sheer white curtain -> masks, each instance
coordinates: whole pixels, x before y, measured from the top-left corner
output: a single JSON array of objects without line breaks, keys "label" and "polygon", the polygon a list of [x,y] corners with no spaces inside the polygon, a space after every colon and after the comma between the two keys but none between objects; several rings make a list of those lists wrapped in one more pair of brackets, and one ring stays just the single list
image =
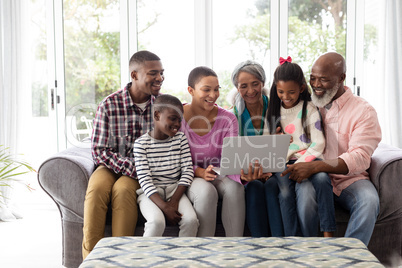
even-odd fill
[{"label": "sheer white curtain", "polygon": [[378,76],[380,80],[380,87],[378,91],[379,100],[383,103],[380,105],[379,118],[382,125],[383,141],[386,143],[402,148],[402,62],[402,1],[398,0],[389,0],[385,1],[381,1],[381,10],[379,36],[380,59],[379,68],[380,72]]},{"label": "sheer white curtain", "polygon": [[20,1],[4,0],[1,3],[1,42],[2,50],[1,73],[1,111],[1,136],[0,143],[9,147],[13,150],[16,150],[17,143],[16,139],[17,125],[17,117],[18,105],[17,101],[18,91],[18,68],[21,64],[18,55],[18,51],[20,51],[21,41],[21,30],[19,21],[20,11]]},{"label": "sheer white curtain", "polygon": [[[19,133],[23,130],[18,126],[21,124],[20,116],[22,109],[21,100],[26,98],[26,82],[24,86],[24,73],[22,51],[23,51],[22,28],[23,28],[22,19],[23,15],[22,10],[22,0],[0,0],[0,45],[1,51],[0,60],[0,144],[10,148],[11,154],[18,154],[18,139]],[[20,217],[20,213],[16,211],[12,210],[12,201],[13,191],[15,184],[11,183],[11,187],[4,186],[0,187],[0,191],[3,196],[0,205],[0,220],[8,220]]]}]

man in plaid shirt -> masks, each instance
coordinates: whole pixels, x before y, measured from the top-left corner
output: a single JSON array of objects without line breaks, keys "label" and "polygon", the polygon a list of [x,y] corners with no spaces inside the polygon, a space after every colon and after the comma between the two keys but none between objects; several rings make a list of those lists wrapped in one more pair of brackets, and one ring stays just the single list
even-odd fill
[{"label": "man in plaid shirt", "polygon": [[83,259],[88,255],[95,245],[104,235],[107,209],[110,202],[112,209],[112,236],[130,236],[134,235],[138,215],[136,190],[140,187],[138,182],[134,163],[133,146],[136,139],[153,128],[153,103],[160,90],[164,77],[162,64],[158,56],[148,51],[139,51],[132,56],[129,63],[131,81],[125,88],[114,93],[105,98],[99,105],[94,122],[92,137],[92,155],[97,168],[91,176],[88,185],[84,206],[83,245],[82,243]]}]

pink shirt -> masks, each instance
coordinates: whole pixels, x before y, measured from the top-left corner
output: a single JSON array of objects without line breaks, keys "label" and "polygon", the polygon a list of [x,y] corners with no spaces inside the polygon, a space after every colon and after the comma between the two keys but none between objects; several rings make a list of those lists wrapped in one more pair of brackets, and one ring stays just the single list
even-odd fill
[{"label": "pink shirt", "polygon": [[[209,132],[205,135],[201,136],[195,133],[189,126],[185,120],[182,120],[181,128],[180,131],[184,132],[187,138],[192,156],[194,173],[197,167],[206,168],[210,165],[220,167],[221,151],[224,137],[238,136],[238,124],[236,116],[232,113],[218,106],[218,113],[214,124]],[[227,177],[241,184],[240,175],[230,175]]]},{"label": "pink shirt", "polygon": [[339,196],[343,190],[357,180],[366,179],[370,179],[366,170],[370,167],[371,157],[378,144],[381,140],[381,130],[375,109],[365,100],[353,94],[349,88],[345,87],[346,92],[333,102],[330,109],[319,108],[323,118],[326,138],[326,148],[324,152],[324,159],[335,159],[339,157],[344,160],[349,170],[348,175],[334,174],[330,174],[334,193]]}]

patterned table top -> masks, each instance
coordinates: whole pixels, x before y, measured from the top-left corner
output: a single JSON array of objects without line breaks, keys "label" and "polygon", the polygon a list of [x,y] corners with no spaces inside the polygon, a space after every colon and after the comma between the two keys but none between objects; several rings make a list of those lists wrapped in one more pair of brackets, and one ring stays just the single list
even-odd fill
[{"label": "patterned table top", "polygon": [[375,267],[383,267],[375,257],[360,240],[352,238],[309,238],[297,237],[275,238],[261,238],[241,237],[233,238],[225,237],[191,238],[177,237],[154,237],[150,238],[138,237],[110,237],[101,239],[94,249],[80,266],[80,268],[95,267],[269,267]]}]

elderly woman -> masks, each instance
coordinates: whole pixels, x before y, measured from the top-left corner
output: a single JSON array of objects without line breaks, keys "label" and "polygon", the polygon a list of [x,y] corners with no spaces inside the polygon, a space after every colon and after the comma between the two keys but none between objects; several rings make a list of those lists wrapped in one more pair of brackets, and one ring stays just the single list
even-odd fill
[{"label": "elderly woman", "polygon": [[[232,81],[237,90],[232,95],[232,100],[233,107],[231,111],[235,114],[238,120],[239,130],[239,135],[244,136],[265,135],[269,135],[268,127],[266,117],[268,106],[268,97],[267,91],[264,87],[266,79],[265,73],[263,67],[258,63],[251,61],[245,61],[236,66],[232,74]],[[250,172],[246,175],[242,171],[241,179],[248,182],[245,187],[246,203],[246,221],[249,229],[253,237],[264,237],[269,236],[269,230],[272,236],[284,236],[283,226],[278,198],[279,189],[275,177],[268,178],[272,174],[262,173],[262,167],[258,168],[254,169],[254,173]],[[254,164],[258,167],[258,162]]]}]

